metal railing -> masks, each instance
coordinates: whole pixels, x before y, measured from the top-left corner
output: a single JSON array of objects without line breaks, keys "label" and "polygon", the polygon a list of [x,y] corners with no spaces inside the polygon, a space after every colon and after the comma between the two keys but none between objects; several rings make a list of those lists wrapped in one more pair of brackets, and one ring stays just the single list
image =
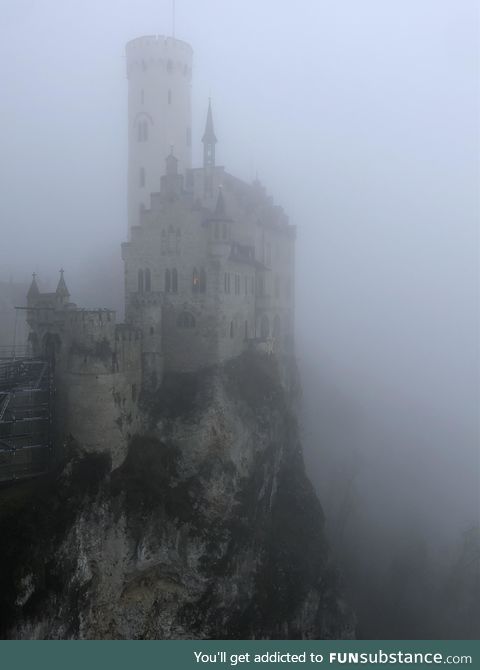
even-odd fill
[{"label": "metal railing", "polygon": [[53,445],[53,395],[54,389],[51,365],[47,360],[17,355],[0,359],[0,482],[8,482],[38,475],[48,471],[52,463]]}]

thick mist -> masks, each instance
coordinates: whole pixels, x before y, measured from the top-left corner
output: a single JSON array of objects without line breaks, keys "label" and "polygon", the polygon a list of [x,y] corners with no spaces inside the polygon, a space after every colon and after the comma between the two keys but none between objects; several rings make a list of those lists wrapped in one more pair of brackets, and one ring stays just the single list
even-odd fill
[{"label": "thick mist", "polygon": [[[479,545],[472,530],[479,525],[478,355],[479,11],[475,0],[369,0],[275,1],[176,0],[176,36],[191,43],[194,50],[193,103],[194,162],[200,164],[202,132],[209,95],[212,99],[219,163],[246,181],[258,176],[297,227],[297,351],[303,386],[301,421],[307,468],[321,499],[335,556],[345,572],[346,588],[358,616],[360,634],[371,637],[478,637]],[[27,283],[35,270],[43,287],[54,287],[62,265],[73,300],[83,305],[122,308],[123,276],[119,246],[126,237],[127,97],[124,42],[141,34],[172,33],[172,3],[168,0],[132,0],[68,2],[19,0],[3,6],[0,28],[1,83],[0,220],[0,280]]]}]

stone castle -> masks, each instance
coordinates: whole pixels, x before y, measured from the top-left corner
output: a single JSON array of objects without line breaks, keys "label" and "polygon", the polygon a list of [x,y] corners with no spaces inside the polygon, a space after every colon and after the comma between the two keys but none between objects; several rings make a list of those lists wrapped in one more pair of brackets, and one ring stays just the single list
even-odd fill
[{"label": "stone castle", "polygon": [[126,46],[128,87],[128,214],[129,226],[128,241],[121,245],[125,271],[125,323],[117,324],[114,310],[86,310],[72,303],[62,271],[55,293],[41,293],[34,277],[28,293],[28,321],[33,352],[54,361],[57,404],[57,413],[62,419],[62,431],[76,438],[88,450],[108,448],[119,436],[124,443],[139,427],[138,397],[142,390],[155,390],[168,372],[192,372],[227,360],[252,347],[285,356],[293,354],[294,302],[294,254],[295,230],[281,208],[273,203],[257,179],[251,185],[233,176],[216,163],[216,138],[210,101],[203,138],[203,167],[191,167],[191,98],[192,48],[180,40],[151,35],[133,40]]}]

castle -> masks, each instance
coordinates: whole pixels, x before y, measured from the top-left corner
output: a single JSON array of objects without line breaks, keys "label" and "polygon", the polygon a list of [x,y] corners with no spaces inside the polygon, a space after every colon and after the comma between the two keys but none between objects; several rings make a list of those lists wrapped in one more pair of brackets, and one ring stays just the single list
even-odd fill
[{"label": "castle", "polygon": [[116,436],[126,440],[135,432],[139,421],[138,398],[141,390],[156,389],[167,372],[190,372],[228,360],[253,347],[281,355],[293,354],[294,302],[294,254],[295,230],[281,208],[274,205],[257,179],[251,185],[227,173],[224,167],[216,165],[216,144],[212,108],[209,101],[203,143],[203,167],[191,168],[191,98],[192,48],[187,44],[171,37],[149,36],[132,40],[126,47],[128,90],[128,241],[121,245],[125,271],[125,323],[118,325],[112,309],[84,310],[72,303],[62,271],[55,293],[40,293],[34,276],[27,297],[30,340],[34,353],[54,361],[57,407],[63,422],[63,430],[78,439],[86,449],[101,449]]}]

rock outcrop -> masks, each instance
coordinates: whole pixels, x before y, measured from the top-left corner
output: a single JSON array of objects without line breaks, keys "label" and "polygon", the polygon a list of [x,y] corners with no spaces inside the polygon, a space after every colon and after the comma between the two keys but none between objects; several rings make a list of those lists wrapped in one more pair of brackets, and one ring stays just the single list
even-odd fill
[{"label": "rock outcrop", "polygon": [[0,558],[0,631],[3,638],[151,639],[156,638],[340,638],[353,636],[353,616],[341,599],[338,574],[328,557],[321,507],[305,474],[296,421],[292,409],[292,391],[283,383],[274,357],[247,354],[216,368],[198,373],[168,376],[158,394],[144,398],[146,429],[132,440],[125,462],[113,471],[107,454],[81,455],[73,450],[58,471],[51,476],[0,491],[0,530],[4,546]]}]

